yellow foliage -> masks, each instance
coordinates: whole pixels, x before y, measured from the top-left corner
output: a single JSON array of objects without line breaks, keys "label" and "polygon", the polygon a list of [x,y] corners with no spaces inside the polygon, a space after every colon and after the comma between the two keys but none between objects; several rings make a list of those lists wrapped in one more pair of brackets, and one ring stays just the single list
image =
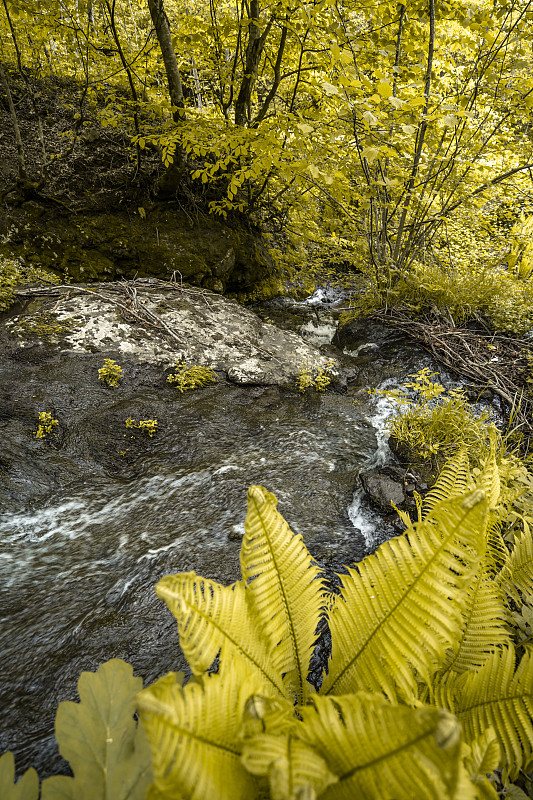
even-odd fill
[{"label": "yellow foliage", "polygon": [[177,361],[174,365],[175,372],[167,377],[167,381],[182,393],[188,390],[206,386],[210,383],[216,382],[217,378],[213,370],[208,367],[189,365],[185,362]]},{"label": "yellow foliage", "polygon": [[296,380],[296,385],[300,393],[304,392],[309,388],[313,388],[318,392],[324,392],[331,383],[332,377],[329,371],[335,362],[331,358],[327,363],[324,368],[320,367],[312,369],[307,365],[301,368],[298,372]]},{"label": "yellow foliage", "polygon": [[122,377],[123,371],[120,365],[111,359],[105,359],[103,367],[99,369],[99,380],[103,381],[109,386],[115,388],[119,386],[119,381]]},{"label": "yellow foliage", "polygon": [[157,419],[152,419],[140,420],[137,422],[130,416],[125,422],[126,428],[134,428],[140,430],[146,430],[150,438],[153,438],[158,428],[158,423]]},{"label": "yellow foliage", "polygon": [[36,438],[43,439],[53,432],[55,436],[57,434],[53,429],[59,425],[58,420],[53,418],[51,412],[42,411],[44,412],[39,412],[39,423],[40,423],[36,432]]}]

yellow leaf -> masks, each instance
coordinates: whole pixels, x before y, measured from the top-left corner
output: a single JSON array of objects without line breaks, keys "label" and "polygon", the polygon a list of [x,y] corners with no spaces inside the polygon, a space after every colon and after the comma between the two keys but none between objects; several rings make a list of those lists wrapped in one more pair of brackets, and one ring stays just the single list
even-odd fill
[{"label": "yellow leaf", "polygon": [[378,92],[382,97],[386,99],[392,96],[393,92],[392,88],[389,83],[385,82],[380,82],[376,87]]}]

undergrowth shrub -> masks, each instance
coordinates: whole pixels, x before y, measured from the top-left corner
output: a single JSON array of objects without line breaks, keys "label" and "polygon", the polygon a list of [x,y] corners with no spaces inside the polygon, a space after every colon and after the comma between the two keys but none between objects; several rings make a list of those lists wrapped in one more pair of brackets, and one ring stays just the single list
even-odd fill
[{"label": "undergrowth shrub", "polygon": [[366,281],[363,290],[351,295],[352,318],[378,309],[400,307],[412,316],[429,315],[459,326],[471,320],[482,320],[496,331],[520,335],[533,328],[533,272],[531,265],[533,246],[533,218],[520,213],[520,203],[515,199],[512,216],[506,229],[490,223],[484,210],[479,210],[468,219],[461,215],[445,220],[430,248],[423,249],[406,269],[400,271],[391,264],[366,264],[363,268]]},{"label": "undergrowth shrub", "polygon": [[17,259],[0,256],[0,312],[10,307],[15,299],[15,289],[19,286],[31,283],[37,283],[41,282],[50,283],[60,283],[59,277],[43,269],[31,266],[27,266]]},{"label": "undergrowth shrub", "polygon": [[371,390],[372,394],[385,396],[395,404],[397,410],[387,419],[387,428],[394,439],[410,454],[413,461],[430,459],[437,471],[460,447],[465,447],[471,463],[477,466],[486,458],[491,436],[496,430],[487,410],[473,410],[463,389],[446,390],[435,378],[438,373],[431,373],[427,367],[409,376],[412,380],[403,383],[400,388],[393,390]]},{"label": "undergrowth shrub", "polygon": [[[275,497],[261,486],[250,487],[241,556],[242,579],[227,587],[190,572],[164,577],[155,588],[176,618],[182,648],[194,678],[183,686],[183,674],[170,673],[143,690],[129,667],[117,659],[101,666],[96,674],[83,673],[79,681],[80,704],[60,703],[56,727],[60,751],[70,762],[74,777],[56,776],[42,781],[42,800],[112,797],[116,800],[251,800],[268,797],[274,800],[352,800],[489,800],[520,796],[515,780],[526,790],[533,761],[533,648],[510,637],[511,596],[516,609],[533,593],[533,544],[526,526],[508,547],[502,545],[498,530],[501,484],[494,435],[486,459],[474,479],[464,449],[449,462],[419,508],[419,519],[343,575],[340,595],[333,592],[300,536],[293,533],[277,509]],[[7,753],[0,761],[2,800],[21,799],[38,800],[38,776],[30,769],[15,786],[13,757]],[[313,687],[308,681],[319,625],[327,624],[333,644],[322,679]],[[134,709],[140,712],[141,727],[135,724]]]},{"label": "undergrowth shrub", "polygon": [[476,267],[465,265],[450,270],[439,264],[431,263],[415,263],[405,273],[387,275],[387,270],[382,268],[383,278],[377,282],[374,272],[367,270],[367,282],[364,290],[352,299],[353,317],[384,307],[400,306],[415,316],[432,313],[458,325],[481,317],[496,331],[520,335],[533,328],[533,278],[524,279],[519,275],[498,267],[488,265]]}]

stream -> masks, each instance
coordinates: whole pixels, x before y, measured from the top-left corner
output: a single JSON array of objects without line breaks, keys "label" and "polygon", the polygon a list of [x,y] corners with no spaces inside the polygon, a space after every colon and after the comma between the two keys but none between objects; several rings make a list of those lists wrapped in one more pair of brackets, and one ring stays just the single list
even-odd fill
[{"label": "stream", "polygon": [[[377,344],[371,336],[344,353],[330,345],[336,326],[335,315],[319,297],[314,303],[278,302],[256,310],[267,320],[300,332],[307,340],[334,353],[353,374],[347,393],[300,394],[275,387],[246,387],[224,384],[170,398],[139,377],[138,388],[126,399],[111,394],[105,407],[83,382],[83,360],[36,360],[21,365],[20,375],[2,377],[12,396],[18,379],[20,414],[0,417],[2,448],[0,463],[16,463],[0,505],[0,650],[4,672],[1,687],[0,752],[13,750],[19,771],[33,764],[41,776],[66,771],[52,732],[58,701],[75,698],[78,675],[115,656],[125,659],[149,683],[164,672],[185,668],[173,619],[154,593],[154,584],[164,574],[191,570],[226,584],[239,577],[239,553],[249,484],[262,484],[277,495],[280,510],[294,531],[301,533],[313,557],[331,572],[357,561],[392,534],[364,499],[358,472],[390,459],[383,424],[388,411],[385,401],[371,400],[365,389],[400,379],[429,362],[426,356],[388,332]],[[60,449],[26,444],[30,439],[26,406],[49,407],[53,395],[56,406],[73,421]],[[140,417],[147,408],[161,423],[154,442],[130,442],[116,422],[131,413]],[[74,394],[62,388],[75,379],[79,388]]]}]

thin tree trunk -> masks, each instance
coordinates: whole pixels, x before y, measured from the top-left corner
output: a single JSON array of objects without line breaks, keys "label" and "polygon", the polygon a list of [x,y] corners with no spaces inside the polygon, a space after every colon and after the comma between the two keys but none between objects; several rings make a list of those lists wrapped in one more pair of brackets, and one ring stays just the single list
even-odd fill
[{"label": "thin tree trunk", "polygon": [[[14,27],[6,0],[3,0],[3,3],[11,34],[16,53],[18,66],[21,77],[26,85],[29,95],[31,104],[37,120],[39,141],[40,141],[43,158],[43,162],[41,174],[45,175],[48,164],[48,160],[41,118],[35,99],[34,93],[29,79],[23,67],[21,55]],[[30,47],[33,47],[32,43],[30,41]]]},{"label": "thin tree trunk", "polygon": [[407,191],[398,228],[393,256],[393,260],[397,265],[400,254],[403,235],[408,210],[411,202],[413,189],[418,171],[427,125],[427,116],[429,105],[431,82],[431,74],[433,63],[435,36],[435,0],[429,0],[430,33],[429,35],[427,68],[424,93],[425,97],[425,103],[422,115],[422,120],[418,129],[416,146],[411,173],[407,187]]},{"label": "thin tree trunk", "polygon": [[273,16],[268,22],[262,34],[260,33],[259,20],[260,11],[259,6],[259,0],[251,0],[250,7],[250,14],[248,30],[248,40],[246,50],[245,72],[243,76],[239,93],[235,105],[235,124],[244,128],[250,122],[251,112],[251,99],[256,80],[264,46],[273,22]]},{"label": "thin tree trunk", "polygon": [[[135,131],[138,138],[140,134],[139,121],[139,100],[132,73],[122,48],[116,24],[115,15],[116,0],[112,0],[111,4],[106,0],[106,5],[109,16],[111,32],[117,48],[120,60],[127,76],[134,105],[134,111],[133,116]],[[141,170],[141,149],[137,139],[136,148],[136,174]]]},{"label": "thin tree trunk", "polygon": [[14,128],[18,159],[18,174],[20,179],[26,180],[27,178],[24,150],[19,126],[15,108],[8,81],[2,64],[0,61],[0,82],[6,94],[10,112]]}]

